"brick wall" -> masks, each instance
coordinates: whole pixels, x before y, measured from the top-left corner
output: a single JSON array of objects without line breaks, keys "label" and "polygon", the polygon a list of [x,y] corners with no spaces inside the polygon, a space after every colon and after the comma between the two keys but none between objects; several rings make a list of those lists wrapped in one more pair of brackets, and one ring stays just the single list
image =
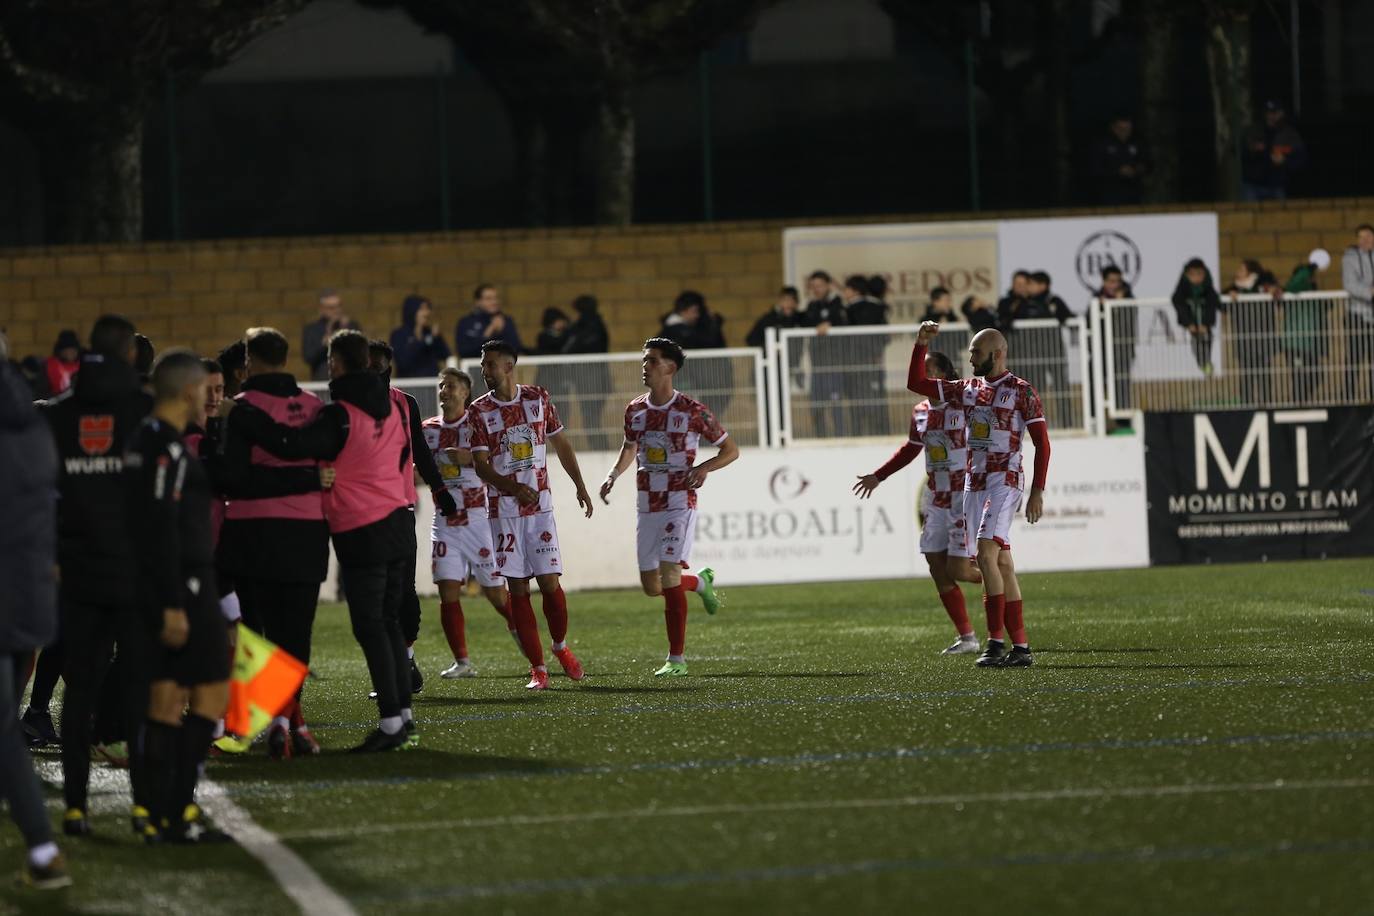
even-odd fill
[{"label": "brick wall", "polygon": [[[492,230],[440,234],[268,239],[0,250],[0,327],[7,331],[14,355],[47,354],[60,329],[71,327],[84,339],[94,318],[105,310],[126,313],[160,348],[185,344],[210,355],[252,325],[276,325],[298,346],[300,327],[315,316],[315,292],[328,285],[340,289],[346,310],[374,334],[389,333],[399,322],[399,304],[406,295],[420,291],[434,301],[439,322],[451,344],[453,324],[468,311],[472,287],[483,281],[498,283],[524,338],[532,344],[542,308],[554,304],[568,311],[572,298],[587,291],[599,296],[615,349],[632,349],[657,329],[674,296],[685,287],[699,289],[726,318],[727,340],[739,345],[752,322],[769,305],[782,282],[781,231],[786,226],[828,221],[776,221],[545,230]],[[1175,211],[1217,210],[1224,276],[1239,258],[1256,257],[1282,277],[1314,247],[1326,247],[1336,257],[1352,240],[1354,225],[1374,219],[1374,198],[1349,198],[1249,205],[1225,204],[1171,208]],[[1081,215],[1105,211],[1080,209],[1007,213],[949,214],[832,220],[837,223]],[[1339,285],[1338,272],[1326,284]]]}]

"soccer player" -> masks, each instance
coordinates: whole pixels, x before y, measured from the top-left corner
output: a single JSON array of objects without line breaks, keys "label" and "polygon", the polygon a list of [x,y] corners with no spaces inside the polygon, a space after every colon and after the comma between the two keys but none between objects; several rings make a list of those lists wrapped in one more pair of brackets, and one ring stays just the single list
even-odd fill
[{"label": "soccer player", "polygon": [[[969,618],[959,581],[980,582],[982,578],[972,560],[974,553],[967,532],[964,510],[964,492],[967,459],[965,418],[962,406],[941,401],[924,400],[913,408],[909,438],[886,463],[870,474],[860,476],[852,490],[861,498],[868,498],[881,482],[909,464],[925,449],[929,498],[924,509],[920,548],[925,557],[937,592],[956,630],[956,641],[940,653],[946,655],[976,653],[980,646]],[[945,381],[959,378],[951,360],[942,353],[929,353],[926,357],[927,377]]]},{"label": "soccer player", "polygon": [[194,799],[195,787],[216,726],[228,703],[230,666],[226,623],[218,607],[210,517],[213,494],[201,462],[190,455],[180,434],[191,424],[204,427],[206,373],[199,357],[182,349],[163,353],[153,369],[154,409],[134,434],[124,458],[124,477],[129,499],[128,531],[137,573],[137,607],[152,638],[148,653],[149,699],[142,747],[147,773],[149,822],[144,835],[150,842],[201,843],[229,840],[226,835],[208,826]]},{"label": "soccer player", "polygon": [[[983,579],[985,611],[990,639],[976,664],[981,667],[1027,667],[1033,664],[1024,624],[1023,603],[1011,556],[1010,525],[1022,502],[1022,438],[1028,435],[1035,446],[1034,472],[1026,508],[1026,520],[1033,525],[1041,518],[1050,451],[1047,427],[1038,394],[1030,384],[1007,371],[1007,341],[996,329],[985,329],[974,336],[968,349],[974,378],[964,380],[927,378],[926,370],[927,343],[939,333],[939,323],[923,321],[913,351],[908,376],[908,389],[939,401],[963,406],[970,454],[965,489],[965,513],[968,536],[976,538],[976,556]],[[1014,648],[1008,653],[1005,647],[1005,631],[1009,629]]]},{"label": "soccer player", "polygon": [[503,576],[497,570],[491,529],[487,517],[487,489],[472,467],[469,415],[471,380],[467,373],[452,367],[439,372],[438,395],[441,414],[423,421],[425,439],[449,491],[459,506],[459,511],[446,517],[436,509],[432,529],[432,574],[439,591],[442,627],[455,661],[439,675],[444,679],[467,678],[477,674],[468,657],[465,635],[465,622],[461,601],[462,587],[470,570],[488,600],[506,620],[518,647],[520,643],[507,609],[509,597]]},{"label": "soccer player", "polygon": [[[682,572],[689,560],[696,527],[697,491],[711,474],[738,459],[739,449],[707,406],[675,390],[674,381],[686,358],[680,344],[657,336],[644,341],[641,379],[649,391],[629,403],[625,413],[624,442],[617,461],[600,487],[600,498],[606,503],[617,478],[636,461],[638,501],[637,550],[642,589],[650,597],[663,596],[669,651],[665,664],[653,673],[659,677],[681,677],[689,674],[684,654],[687,616],[686,589],[700,593],[707,613],[714,614],[721,604],[714,590],[714,572],[708,567],[695,576]],[[718,449],[716,456],[696,465],[698,442],[703,438]]]},{"label": "soccer player", "polygon": [[516,347],[497,339],[482,344],[481,372],[489,391],[470,405],[471,453],[478,476],[488,484],[488,511],[499,571],[505,576],[511,596],[511,616],[532,671],[526,688],[540,691],[548,687],[548,674],[530,599],[529,578],[536,578],[555,655],[569,678],[577,682],[584,677],[582,666],[566,642],[568,623],[566,599],[560,584],[562,566],[546,460],[546,447],[552,445],[566,473],[575,484],[577,501],[589,518],[594,507],[557,411],[545,389],[515,382]]}]

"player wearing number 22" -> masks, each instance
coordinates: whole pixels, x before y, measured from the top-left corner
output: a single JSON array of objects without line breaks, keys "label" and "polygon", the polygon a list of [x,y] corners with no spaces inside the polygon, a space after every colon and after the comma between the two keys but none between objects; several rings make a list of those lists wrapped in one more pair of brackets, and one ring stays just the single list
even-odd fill
[{"label": "player wearing number 22", "polygon": [[[675,390],[673,380],[685,361],[683,349],[671,339],[652,338],[644,342],[641,379],[650,391],[631,402],[626,409],[624,431],[625,441],[617,461],[599,490],[605,503],[617,478],[636,461],[638,501],[637,549],[642,588],[649,597],[663,596],[669,648],[667,661],[654,675],[678,677],[688,674],[684,654],[687,611],[686,590],[699,592],[709,614],[720,608],[712,570],[703,568],[697,576],[686,573],[695,532],[697,492],[709,475],[736,460],[739,450],[707,406]],[[696,465],[697,445],[702,438],[719,449],[715,456]]]},{"label": "player wearing number 22", "polygon": [[[990,639],[976,664],[981,667],[1027,667],[1033,663],[1024,624],[1022,599],[1011,556],[1010,526],[1022,502],[1023,471],[1022,440],[1027,435],[1035,445],[1034,473],[1026,506],[1026,520],[1033,525],[1041,518],[1050,451],[1047,428],[1039,396],[1030,384],[1007,370],[1007,340],[996,329],[981,330],[969,343],[969,360],[974,378],[945,380],[926,377],[927,344],[940,332],[937,322],[922,323],[909,365],[908,389],[936,400],[964,406],[968,453],[964,506],[968,536],[976,538],[976,555],[984,586],[984,603]],[[1014,648],[1006,652],[1005,631],[1009,629]]]},{"label": "player wearing number 22", "polygon": [[562,566],[545,453],[550,444],[575,486],[578,502],[589,518],[594,508],[585,486],[574,451],[546,389],[515,382],[516,349],[500,339],[482,344],[481,372],[489,392],[473,402],[469,408],[470,452],[477,474],[488,486],[488,516],[496,552],[497,572],[505,577],[510,593],[511,618],[532,669],[528,689],[541,690],[548,687],[548,674],[530,599],[529,579],[537,579],[554,654],[571,680],[582,680],[583,667],[566,643],[568,620],[566,599],[560,584]]}]

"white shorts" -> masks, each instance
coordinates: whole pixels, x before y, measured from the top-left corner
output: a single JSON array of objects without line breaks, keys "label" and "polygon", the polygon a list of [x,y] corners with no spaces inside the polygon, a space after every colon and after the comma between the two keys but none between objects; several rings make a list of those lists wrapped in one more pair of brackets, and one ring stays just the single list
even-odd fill
[{"label": "white shorts", "polygon": [[466,581],[469,572],[483,588],[502,587],[506,583],[497,568],[491,527],[485,518],[471,516],[468,524],[452,526],[443,525],[432,529],[432,565],[433,581]]},{"label": "white shorts", "polygon": [[970,533],[976,533],[976,540],[994,540],[1003,549],[1010,549],[1010,531],[1012,523],[1022,504],[1022,491],[1018,488],[999,486],[980,491],[965,491],[965,514],[967,529]]},{"label": "white shorts", "polygon": [[502,517],[489,522],[496,555],[497,573],[509,579],[523,579],[537,576],[562,573],[561,551],[553,512],[547,512],[529,516]]},{"label": "white shorts", "polygon": [[920,551],[924,554],[943,552],[956,557],[972,557],[976,552],[967,534],[968,529],[964,509],[964,492],[951,493],[951,507],[926,506],[924,510],[925,519],[920,538]]},{"label": "white shorts", "polygon": [[661,563],[680,563],[689,561],[695,533],[696,509],[672,509],[659,512],[638,513],[637,530],[637,550],[639,569],[645,572],[659,569]]}]

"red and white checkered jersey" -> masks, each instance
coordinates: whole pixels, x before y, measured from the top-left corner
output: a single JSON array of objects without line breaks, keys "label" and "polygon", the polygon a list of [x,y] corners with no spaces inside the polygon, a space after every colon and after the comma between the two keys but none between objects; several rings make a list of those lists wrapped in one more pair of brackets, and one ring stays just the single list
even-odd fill
[{"label": "red and white checkered jersey", "polygon": [[521,505],[516,497],[503,494],[493,486],[488,486],[488,511],[491,519],[531,516],[551,512],[553,508],[546,459],[547,438],[562,432],[563,425],[547,391],[537,386],[518,385],[515,398],[508,402],[501,402],[490,392],[475,400],[469,408],[471,450],[489,452],[492,466],[496,473],[533,489],[539,494],[538,502],[530,506]]},{"label": "red and white checkered jersey", "polygon": [[460,510],[455,516],[446,518],[436,510],[435,517],[436,527],[442,522],[449,527],[468,525],[470,513],[475,520],[484,521],[487,515],[487,497],[486,484],[482,482],[471,465],[463,467],[450,461],[445,453],[449,448],[471,449],[469,415],[465,413],[454,423],[446,423],[441,415],[429,418],[422,422],[423,434],[447,489],[453,496]]},{"label": "red and white checkered jersey", "polygon": [[695,461],[699,440],[704,437],[711,445],[719,445],[728,435],[712,412],[703,403],[675,391],[668,403],[661,406],[651,404],[647,393],[630,402],[625,413],[625,440],[637,446],[637,474],[638,508],[641,513],[696,508],[696,491],[688,487],[687,476]]},{"label": "red and white checkered jersey", "polygon": [[964,406],[969,456],[966,490],[986,490],[990,485],[1020,488],[1022,481],[1022,444],[1026,428],[1030,423],[1045,422],[1040,398],[1028,382],[1007,372],[993,380],[975,378],[938,381],[941,396],[951,407]]},{"label": "red and white checkered jersey", "polygon": [[968,454],[966,443],[965,411],[960,407],[944,403],[934,403],[927,400],[916,405],[912,414],[910,442],[923,447],[926,460],[928,488],[932,495],[932,506],[951,508],[951,494],[965,489]]}]

